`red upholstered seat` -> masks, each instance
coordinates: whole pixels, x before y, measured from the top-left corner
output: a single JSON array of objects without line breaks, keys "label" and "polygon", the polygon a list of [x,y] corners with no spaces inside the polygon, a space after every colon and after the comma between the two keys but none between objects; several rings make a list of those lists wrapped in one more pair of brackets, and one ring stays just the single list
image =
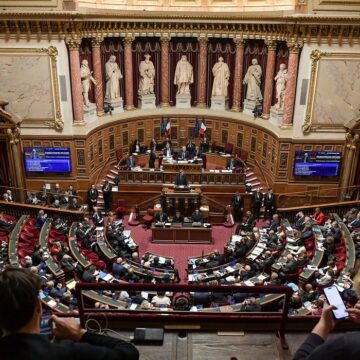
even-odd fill
[{"label": "red upholstered seat", "polygon": [[101,269],[106,269],[106,263],[102,260],[100,260],[96,262],[95,265],[97,267]]},{"label": "red upholstered seat", "polygon": [[29,225],[25,225],[23,229],[24,231],[25,232],[34,236],[34,237],[38,237],[40,235],[40,231],[35,227]]},{"label": "red upholstered seat", "polygon": [[33,218],[29,218],[26,223],[27,224],[31,226],[36,226],[36,219]]},{"label": "red upholstered seat", "polygon": [[344,263],[341,261],[336,261],[335,264],[337,268],[337,269],[340,273],[342,271],[344,267]]},{"label": "red upholstered seat", "polygon": [[20,248],[18,251],[18,253],[19,257],[24,258],[26,256],[31,256],[33,253],[33,249]]},{"label": "red upholstered seat", "polygon": [[345,262],[346,258],[346,255],[344,254],[338,254],[336,255],[337,261],[340,261]]},{"label": "red upholstered seat", "polygon": [[226,143],[224,147],[224,152],[228,154],[232,154],[234,149],[234,145],[230,143]]},{"label": "red upholstered seat", "polygon": [[0,235],[0,242],[4,241],[4,242],[8,243],[8,239],[9,240],[7,236],[3,235]]},{"label": "red upholstered seat", "polygon": [[310,240],[306,241],[305,242],[305,248],[308,250],[312,250],[314,247],[314,241]]},{"label": "red upholstered seat", "polygon": [[144,162],[139,162],[138,166],[140,166],[142,168],[146,167],[146,163]]}]

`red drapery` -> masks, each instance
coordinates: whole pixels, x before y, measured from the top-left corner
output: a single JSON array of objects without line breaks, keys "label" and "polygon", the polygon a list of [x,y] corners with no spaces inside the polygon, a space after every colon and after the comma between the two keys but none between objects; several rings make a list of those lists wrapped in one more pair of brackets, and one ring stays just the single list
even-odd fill
[{"label": "red drapery", "polygon": [[[286,42],[279,42],[277,47],[276,54],[276,58],[275,71],[274,78],[279,70],[280,64],[285,63],[287,69],[288,65],[289,51]],[[273,89],[272,105],[275,105],[276,101],[276,86],[274,86]]]},{"label": "red drapery", "polygon": [[182,38],[181,42],[176,39],[170,42],[169,47],[169,65],[170,101],[170,105],[176,105],[176,94],[177,88],[174,84],[174,76],[177,63],[180,59],[182,55],[186,55],[188,60],[191,64],[193,66],[194,82],[190,87],[191,95],[191,101],[192,105],[196,105],[197,101],[197,89],[198,75],[199,53],[199,42],[195,39],[186,39]]},{"label": "red drapery", "polygon": [[124,64],[123,45],[121,39],[122,38],[113,37],[109,38],[105,38],[101,46],[101,60],[103,77],[103,81],[104,97],[106,89],[105,66],[106,63],[109,59],[111,55],[116,55],[116,60],[119,66],[121,73],[123,77],[120,82],[120,93],[123,98],[124,96],[124,80],[126,76],[124,72]]},{"label": "red drapery", "polygon": [[[244,51],[244,62],[243,73],[245,77],[247,71],[249,66],[250,66],[253,58],[257,59],[258,63],[261,67],[262,71],[261,84],[261,92],[263,96],[264,94],[265,82],[266,74],[267,52],[267,48],[263,40],[249,40],[246,45]],[[244,100],[246,95],[247,85],[243,85],[242,94],[241,105]],[[243,80],[241,78],[241,83]]]},{"label": "red drapery", "polygon": [[157,38],[151,39],[147,38],[145,39],[137,38],[132,44],[132,49],[133,57],[132,55],[133,65],[133,76],[134,98],[134,104],[136,108],[138,105],[138,97],[139,75],[139,66],[140,62],[144,60],[144,55],[147,53],[151,55],[150,59],[153,63],[155,68],[155,87],[154,87],[156,98],[156,105],[160,104],[160,90],[161,68],[161,46],[159,41]]},{"label": "red drapery", "polygon": [[[92,50],[91,44],[91,40],[89,39],[85,39],[85,37],[82,41],[79,51],[80,57],[80,64],[85,58],[88,62],[88,64],[91,71],[93,71]],[[94,86],[92,82],[90,82],[89,99],[90,103],[95,103]]]},{"label": "red drapery", "polygon": [[6,142],[0,140],[0,186],[9,186],[10,184],[9,161],[8,156],[8,151]]},{"label": "red drapery", "polygon": [[230,72],[230,77],[228,89],[229,104],[230,108],[232,107],[233,97],[233,81],[235,65],[235,45],[233,41],[228,39],[211,39],[208,44],[207,70],[207,98],[206,96],[207,105],[210,106],[211,102],[211,96],[214,77],[213,78],[212,69],[214,64],[218,62],[219,57],[223,57],[225,63],[229,66]]}]

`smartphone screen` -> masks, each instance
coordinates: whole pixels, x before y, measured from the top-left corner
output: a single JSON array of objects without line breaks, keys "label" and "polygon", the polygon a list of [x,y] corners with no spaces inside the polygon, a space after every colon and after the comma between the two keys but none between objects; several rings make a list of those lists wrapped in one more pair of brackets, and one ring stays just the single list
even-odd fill
[{"label": "smartphone screen", "polygon": [[333,310],[334,317],[339,320],[340,319],[344,319],[348,317],[348,313],[346,310],[345,304],[344,303],[336,286],[331,286],[323,289],[325,295],[329,304],[332,305],[336,306],[338,308]]},{"label": "smartphone screen", "polygon": [[40,334],[48,336],[50,338],[54,337],[53,336],[53,325],[51,321],[50,322],[51,314],[47,315],[42,315],[41,319],[40,328]]}]

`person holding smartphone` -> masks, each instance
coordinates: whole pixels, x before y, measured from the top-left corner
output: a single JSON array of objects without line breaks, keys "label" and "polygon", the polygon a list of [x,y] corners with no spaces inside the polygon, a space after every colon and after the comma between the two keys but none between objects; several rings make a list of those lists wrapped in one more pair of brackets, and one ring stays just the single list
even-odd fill
[{"label": "person holding smartphone", "polygon": [[0,275],[0,328],[4,335],[0,339],[0,353],[1,360],[21,359],[26,360],[66,360],[70,359],[85,360],[139,360],[139,352],[133,345],[125,341],[112,337],[90,333],[80,326],[79,321],[73,318],[62,318],[52,315],[50,320],[54,326],[53,333],[56,341],[51,342],[47,336],[41,335],[40,323],[50,319],[43,319],[42,305],[39,292],[41,284],[40,278],[33,274],[28,269],[20,268],[7,268]]},{"label": "person holding smartphone", "polygon": [[[360,359],[360,331],[336,335],[332,337],[328,341],[329,334],[334,328],[336,324],[336,320],[333,311],[336,307],[325,303],[321,317],[321,318],[305,341],[297,351],[293,359],[294,360],[320,360],[324,359],[328,360],[339,359]],[[360,324],[360,299],[353,308],[346,309],[349,319],[354,322]]]}]

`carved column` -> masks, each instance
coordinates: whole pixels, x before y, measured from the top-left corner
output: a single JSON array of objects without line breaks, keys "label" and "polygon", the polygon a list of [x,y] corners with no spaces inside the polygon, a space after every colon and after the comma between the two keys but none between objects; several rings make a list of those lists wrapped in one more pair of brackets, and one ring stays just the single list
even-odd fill
[{"label": "carved column", "polygon": [[204,108],[206,107],[206,82],[207,60],[207,45],[208,41],[207,37],[200,37],[199,40],[200,47],[199,62],[198,84],[197,91],[197,107]]},{"label": "carved column", "polygon": [[132,43],[134,38],[130,36],[123,39],[124,44],[124,58],[125,92],[125,110],[135,110],[134,102],[133,79],[133,75],[132,52]]},{"label": "carved column", "polygon": [[341,192],[341,200],[349,200],[347,195],[351,195],[351,191],[349,193],[347,187],[350,186],[350,182],[352,173],[356,168],[356,164],[353,164],[354,159],[354,155],[356,154],[357,147],[360,138],[359,134],[346,133],[346,152],[344,157],[342,161],[344,165],[345,164],[341,181],[341,188],[343,188]]},{"label": "carved column", "polygon": [[161,45],[161,70],[160,81],[161,91],[160,106],[163,107],[168,107],[170,106],[169,101],[169,45],[170,37],[166,36],[162,36],[160,39]]},{"label": "carved column", "polygon": [[[16,186],[19,188],[24,189],[25,187],[24,180],[22,172],[22,165],[20,159],[19,145],[20,139],[20,127],[16,126],[15,128],[11,128],[7,129],[7,134],[9,138],[9,142],[11,146],[12,157],[14,162],[14,166],[16,181]],[[18,194],[17,194],[21,202],[25,200],[25,191],[20,190]]]},{"label": "carved column", "polygon": [[103,79],[101,63],[101,57],[100,48],[103,38],[99,37],[91,39],[92,49],[92,56],[94,76],[96,80],[95,91],[95,99],[97,111],[97,115],[100,116],[104,115],[104,104],[103,83]]},{"label": "carved column", "polygon": [[276,57],[276,51],[277,43],[274,41],[265,41],[266,46],[267,44],[268,52],[267,58],[266,73],[265,84],[263,104],[263,118],[268,119],[270,116],[270,109],[272,100],[274,81],[274,77]]},{"label": "carved column", "polygon": [[292,126],[294,108],[296,92],[297,77],[299,58],[299,52],[302,46],[301,42],[294,40],[287,43],[290,52],[289,56],[288,67],[288,78],[286,86],[285,94],[284,107],[284,113],[281,128],[288,128]]},{"label": "carved column", "polygon": [[79,48],[81,43],[81,39],[66,39],[66,42],[69,48],[70,66],[71,84],[72,98],[74,121],[74,125],[80,125],[84,124],[84,116],[83,101],[81,81],[80,65],[80,61]]},{"label": "carved column", "polygon": [[233,88],[233,100],[232,111],[240,112],[241,106],[242,85],[243,71],[244,53],[244,49],[245,41],[242,39],[234,39],[236,46],[236,54],[234,74],[233,78],[234,83]]}]

